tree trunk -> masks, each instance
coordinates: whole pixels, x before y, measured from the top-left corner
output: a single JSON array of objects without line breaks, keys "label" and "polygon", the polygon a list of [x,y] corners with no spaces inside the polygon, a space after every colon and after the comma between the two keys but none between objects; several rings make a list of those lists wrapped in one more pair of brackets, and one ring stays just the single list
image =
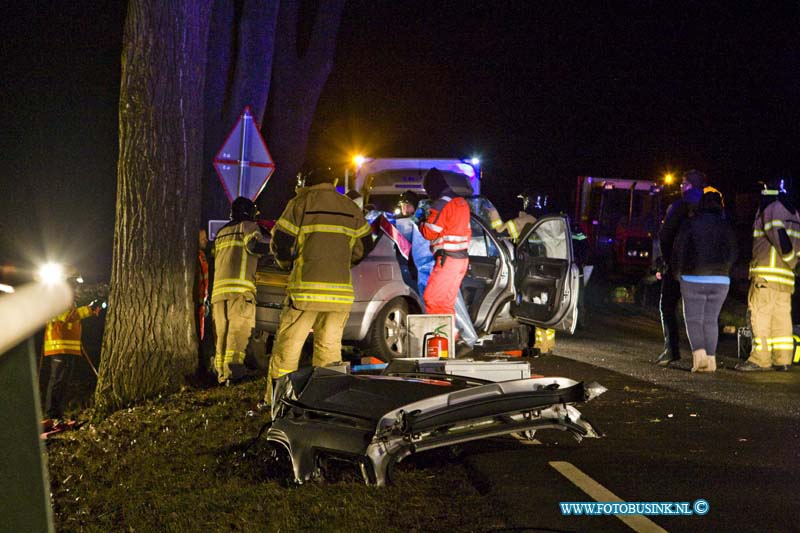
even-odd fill
[{"label": "tree trunk", "polygon": [[203,101],[196,96],[203,93],[211,0],[190,0],[163,2],[156,0],[132,0],[129,4],[124,35],[119,117],[120,136],[114,252],[109,302],[96,395],[96,406],[102,413],[174,389],[182,383],[185,375],[193,371],[197,360],[197,341],[194,329],[193,283],[197,250],[197,227],[200,215],[203,132]]},{"label": "tree trunk", "polygon": [[215,0],[209,39],[205,94],[205,135],[203,168],[204,184],[202,219],[227,219],[230,209],[230,205],[212,163],[214,158],[245,106],[250,106],[256,121],[260,122],[263,117],[270,88],[275,37],[279,0],[245,0],[237,2],[230,0]]},{"label": "tree trunk", "polygon": [[[319,2],[304,2],[300,0],[283,0],[278,15],[278,29],[272,81],[267,110],[262,126],[263,133],[276,165],[276,170],[258,202],[261,211],[267,217],[278,218],[293,192],[296,173],[300,171],[305,158],[309,133],[319,97],[332,68],[336,41],[344,0],[327,0]],[[310,32],[302,31],[310,26]]]}]

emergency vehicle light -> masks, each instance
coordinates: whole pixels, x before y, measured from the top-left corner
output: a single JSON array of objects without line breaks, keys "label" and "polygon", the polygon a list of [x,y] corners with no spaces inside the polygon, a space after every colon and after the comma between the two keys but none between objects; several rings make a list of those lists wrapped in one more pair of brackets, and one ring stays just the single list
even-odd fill
[{"label": "emergency vehicle light", "polygon": [[66,276],[62,265],[58,263],[46,263],[39,267],[37,274],[40,281],[46,284],[52,284],[64,280]]}]

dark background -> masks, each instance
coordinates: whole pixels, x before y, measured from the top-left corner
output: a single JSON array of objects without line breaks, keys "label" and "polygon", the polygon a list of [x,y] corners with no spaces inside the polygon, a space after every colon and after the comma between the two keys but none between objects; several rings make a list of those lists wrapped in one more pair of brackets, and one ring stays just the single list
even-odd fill
[{"label": "dark background", "polygon": [[[309,164],[339,164],[356,151],[373,157],[481,157],[484,171],[483,191],[508,215],[516,209],[515,194],[527,187],[569,195],[578,175],[659,179],[665,172],[699,168],[729,197],[754,188],[757,179],[798,174],[798,90],[800,86],[800,53],[797,46],[800,8],[796,2],[760,2],[742,6],[727,2],[613,2],[609,3],[521,2],[350,1],[345,8],[334,68],[320,101],[309,148]],[[0,82],[0,260],[70,259],[91,277],[109,275],[116,188],[117,115],[124,2],[35,2],[3,4]]]}]

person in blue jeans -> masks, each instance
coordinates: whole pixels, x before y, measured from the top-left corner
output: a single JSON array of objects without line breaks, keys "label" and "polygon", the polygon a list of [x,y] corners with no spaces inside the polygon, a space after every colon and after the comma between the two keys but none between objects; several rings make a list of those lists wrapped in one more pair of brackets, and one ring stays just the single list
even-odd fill
[{"label": "person in blue jeans", "polygon": [[692,372],[714,372],[716,368],[716,353],[719,329],[718,318],[730,286],[730,271],[738,252],[735,233],[731,225],[724,215],[722,195],[715,189],[707,187],[696,209],[692,210],[681,226],[674,244],[671,265],[672,273],[680,284],[687,333],[692,350]]}]

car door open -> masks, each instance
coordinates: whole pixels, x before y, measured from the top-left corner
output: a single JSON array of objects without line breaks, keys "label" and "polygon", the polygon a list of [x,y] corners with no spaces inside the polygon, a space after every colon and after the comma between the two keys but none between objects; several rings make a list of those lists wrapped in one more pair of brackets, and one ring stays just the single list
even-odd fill
[{"label": "car door open", "polygon": [[566,216],[544,216],[535,223],[525,228],[516,247],[515,270],[515,297],[512,307],[512,313],[520,322],[572,333],[577,323],[579,280],[579,268],[574,262],[570,230]]}]

